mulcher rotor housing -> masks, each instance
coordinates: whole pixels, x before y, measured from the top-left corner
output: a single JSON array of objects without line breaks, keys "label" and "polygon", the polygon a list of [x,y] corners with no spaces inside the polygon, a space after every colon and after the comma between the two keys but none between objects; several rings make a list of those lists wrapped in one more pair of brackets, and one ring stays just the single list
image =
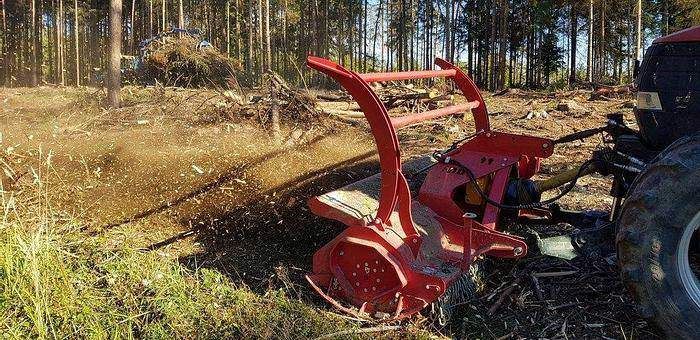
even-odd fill
[{"label": "mulcher rotor housing", "polygon": [[[472,113],[476,129],[475,136],[442,156],[470,168],[480,187],[491,201],[503,202],[509,181],[515,178],[530,178],[538,171],[541,159],[552,155],[553,143],[549,139],[491,131],[485,104],[478,89],[469,77],[458,68],[442,59],[435,60],[441,70],[358,74],[328,60],[309,56],[307,65],[335,79],[358,103],[369,123],[378,149],[381,172],[377,175],[312,199],[309,205],[315,214],[343,222],[349,227],[313,256],[313,273],[306,277],[315,290],[338,308],[354,315],[396,319],[412,315],[438,299],[450,285],[466,272],[477,257],[484,255],[506,258],[517,258],[527,255],[527,245],[523,240],[498,230],[496,225],[502,209],[484,201],[477,193],[463,169],[452,164],[423,158],[402,166],[396,129],[423,121],[467,111]],[[373,82],[428,78],[443,77],[451,80],[467,99],[466,103],[402,117],[391,117],[369,84]],[[413,197],[412,188],[417,188],[417,198]],[[420,170],[430,167],[425,175]],[[415,177],[424,177],[422,182]]]}]

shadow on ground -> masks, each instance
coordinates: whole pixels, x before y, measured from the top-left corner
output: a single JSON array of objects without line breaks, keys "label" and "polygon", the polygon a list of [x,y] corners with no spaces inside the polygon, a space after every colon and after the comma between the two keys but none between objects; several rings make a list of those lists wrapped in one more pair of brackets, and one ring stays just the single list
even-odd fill
[{"label": "shadow on ground", "polygon": [[[149,249],[157,249],[184,238],[192,238],[203,251],[183,257],[180,261],[189,268],[212,268],[224,273],[235,281],[244,283],[258,293],[263,293],[269,289],[284,286],[298,292],[309,291],[303,277],[311,268],[313,253],[338,234],[344,227],[339,223],[315,216],[307,207],[307,199],[356,181],[379,171],[374,151],[353,158],[290,180],[283,184],[256,194],[248,200],[254,203],[237,207],[224,214],[213,216],[182,216],[181,223],[189,228],[185,231],[168,239],[152,244]],[[216,180],[214,185],[207,185],[205,190],[211,190],[225,182]]]}]

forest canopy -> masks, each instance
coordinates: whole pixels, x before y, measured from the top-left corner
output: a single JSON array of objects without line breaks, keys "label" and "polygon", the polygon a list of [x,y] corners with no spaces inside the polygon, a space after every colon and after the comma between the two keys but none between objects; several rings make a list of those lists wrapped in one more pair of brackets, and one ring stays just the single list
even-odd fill
[{"label": "forest canopy", "polygon": [[[432,59],[437,55],[458,63],[470,73],[480,87],[491,90],[509,87],[560,87],[588,82],[615,84],[629,82],[636,56],[638,30],[641,50],[656,37],[700,23],[700,2],[693,0],[594,0],[584,1],[562,0],[469,0],[447,1],[401,0],[312,0],[123,0],[123,55],[138,56],[140,42],[175,27],[201,29],[206,40],[240,67],[236,76],[252,85],[267,68],[275,71],[293,83],[317,81],[302,65],[308,53],[331,58],[354,70],[401,70],[433,68]],[[101,86],[108,63],[109,29],[109,1],[93,0],[0,0],[2,7],[1,61],[0,82],[6,86],[25,86],[43,84],[86,85]]]}]

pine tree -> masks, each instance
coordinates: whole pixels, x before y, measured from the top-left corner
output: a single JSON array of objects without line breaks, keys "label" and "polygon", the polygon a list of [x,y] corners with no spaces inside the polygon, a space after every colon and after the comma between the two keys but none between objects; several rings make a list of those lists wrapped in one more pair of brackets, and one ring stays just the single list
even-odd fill
[{"label": "pine tree", "polygon": [[122,0],[110,0],[110,13],[109,17],[110,27],[110,62],[108,88],[108,102],[111,107],[116,108],[120,105],[119,94],[121,86],[121,49],[122,27]]}]

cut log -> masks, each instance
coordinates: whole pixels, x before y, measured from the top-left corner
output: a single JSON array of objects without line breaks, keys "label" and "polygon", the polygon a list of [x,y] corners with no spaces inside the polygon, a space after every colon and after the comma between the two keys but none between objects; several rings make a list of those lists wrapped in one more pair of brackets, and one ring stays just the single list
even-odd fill
[{"label": "cut log", "polygon": [[582,112],[589,112],[589,110],[574,100],[564,100],[566,101],[559,102],[556,107],[556,111],[567,112],[579,113]]},{"label": "cut log", "polygon": [[347,111],[360,110],[359,106],[356,102],[340,101],[333,101],[329,102],[317,102],[316,105],[317,108],[324,111],[329,110],[340,110]]},{"label": "cut log", "polygon": [[321,93],[317,93],[316,96],[317,99],[334,102],[335,101],[341,101],[345,99],[347,99],[347,97],[342,96],[333,94]]},{"label": "cut log", "polygon": [[355,119],[365,118],[365,116],[363,112],[357,111],[341,110],[329,109],[324,109],[323,111],[329,114],[338,116],[342,116],[348,118],[357,118]]}]

